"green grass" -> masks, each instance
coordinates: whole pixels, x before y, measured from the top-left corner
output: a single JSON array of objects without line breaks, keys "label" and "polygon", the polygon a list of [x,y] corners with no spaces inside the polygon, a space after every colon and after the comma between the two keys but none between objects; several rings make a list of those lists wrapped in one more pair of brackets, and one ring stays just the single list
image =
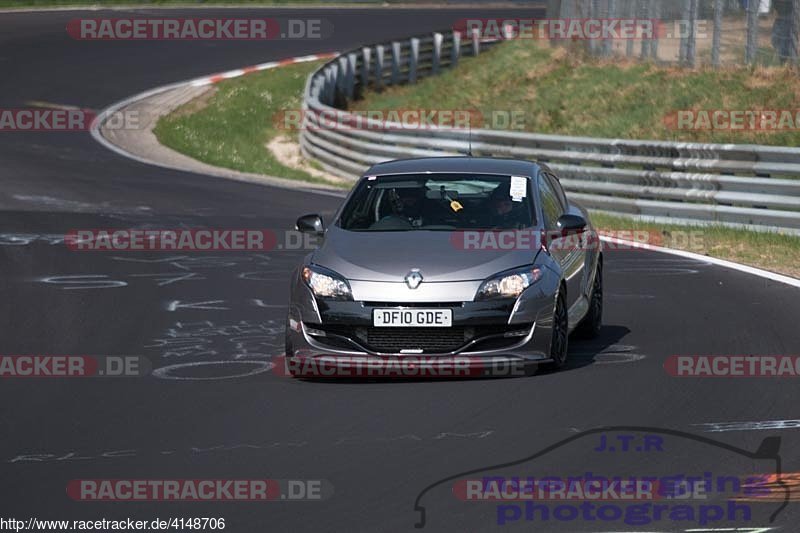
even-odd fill
[{"label": "green grass", "polygon": [[[353,105],[354,109],[364,110],[413,109],[438,109],[479,110],[486,119],[495,111],[524,112],[521,130],[541,133],[596,137],[730,143],[752,143],[789,146],[800,145],[800,132],[695,131],[677,130],[666,125],[665,118],[679,110],[715,110],[800,109],[800,83],[797,72],[784,67],[688,70],[618,59],[604,60],[588,58],[577,49],[547,48],[535,41],[517,40],[501,44],[475,58],[464,58],[459,67],[436,77],[426,78],[415,85],[389,88],[380,93],[371,92]],[[482,127],[493,127],[490,121]]]},{"label": "green grass", "polygon": [[273,123],[275,116],[282,111],[300,108],[302,91],[307,77],[322,62],[311,62],[285,66],[220,82],[216,86],[216,93],[202,106],[196,101],[190,102],[159,120],[154,132],[161,143],[177,151],[209,164],[245,172],[251,172],[313,182],[323,181],[303,171],[282,165],[265,146],[270,140],[279,135],[286,135],[296,141],[298,132],[279,129]]},{"label": "green grass", "polygon": [[650,242],[665,247],[683,250],[728,260],[800,278],[800,238],[789,235],[757,232],[719,226],[692,226],[670,225],[642,222],[623,217],[614,216],[603,213],[592,213],[591,218],[594,225],[598,230],[617,231],[631,231],[642,230],[650,232]]}]

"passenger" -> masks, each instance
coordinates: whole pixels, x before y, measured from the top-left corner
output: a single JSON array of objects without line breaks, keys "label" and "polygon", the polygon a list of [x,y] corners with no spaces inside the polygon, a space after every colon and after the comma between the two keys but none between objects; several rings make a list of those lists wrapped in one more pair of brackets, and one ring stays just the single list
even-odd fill
[{"label": "passenger", "polygon": [[521,202],[514,202],[510,193],[510,184],[502,184],[495,189],[491,194],[489,200],[490,228],[507,229],[520,229],[525,227],[527,223],[524,219],[524,204]]}]

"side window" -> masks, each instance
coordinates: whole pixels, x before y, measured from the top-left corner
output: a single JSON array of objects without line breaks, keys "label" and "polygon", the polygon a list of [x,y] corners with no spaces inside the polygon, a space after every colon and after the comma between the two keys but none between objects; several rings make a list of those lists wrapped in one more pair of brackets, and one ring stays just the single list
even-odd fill
[{"label": "side window", "polygon": [[566,212],[569,204],[563,189],[557,177],[553,174],[547,173],[546,175],[562,206],[564,212]]},{"label": "side window", "polygon": [[555,192],[547,179],[541,174],[539,181],[539,189],[542,205],[542,209],[544,217],[544,222],[546,229],[552,230],[556,228],[556,224],[559,217],[564,213],[563,209]]}]

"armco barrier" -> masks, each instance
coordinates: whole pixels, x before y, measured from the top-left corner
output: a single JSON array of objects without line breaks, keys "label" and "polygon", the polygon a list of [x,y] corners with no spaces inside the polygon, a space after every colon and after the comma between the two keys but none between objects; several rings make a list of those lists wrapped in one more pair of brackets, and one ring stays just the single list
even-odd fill
[{"label": "armco barrier", "polygon": [[494,42],[481,42],[475,34],[463,42],[458,33],[446,32],[364,47],[341,54],[317,70],[307,80],[303,102],[305,126],[300,135],[301,151],[332,173],[354,180],[373,164],[391,159],[466,154],[471,149],[473,154],[545,161],[559,176],[570,196],[591,209],[640,218],[687,224],[716,224],[800,234],[800,149],[752,145],[686,143],[571,137],[500,130],[440,128],[403,129],[401,124],[360,118],[363,128],[320,128],[320,116],[352,116],[342,111],[368,87],[376,89],[390,85],[410,83],[456,65],[461,56],[478,54]]}]

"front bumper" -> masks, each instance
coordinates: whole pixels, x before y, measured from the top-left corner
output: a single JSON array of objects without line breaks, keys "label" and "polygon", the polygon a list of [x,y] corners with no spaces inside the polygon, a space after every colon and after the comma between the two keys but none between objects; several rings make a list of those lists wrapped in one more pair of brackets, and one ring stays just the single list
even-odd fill
[{"label": "front bumper", "polygon": [[[550,361],[553,309],[558,286],[558,277],[547,275],[514,301],[468,301],[464,296],[475,294],[480,283],[473,283],[462,292],[465,282],[454,283],[460,290],[448,293],[446,283],[437,288],[437,293],[461,296],[461,301],[434,300],[425,302],[404,294],[400,287],[368,293],[361,291],[357,295],[359,301],[331,301],[315,298],[308,287],[295,275],[286,329],[286,356],[289,361],[304,361],[312,359],[342,368],[361,367],[392,360],[412,361],[418,364],[433,360],[441,369],[450,364],[453,371],[467,365],[473,370]],[[373,326],[373,310],[378,308],[450,308],[453,314],[452,328],[381,328]],[[387,293],[395,298],[385,299]]]}]

